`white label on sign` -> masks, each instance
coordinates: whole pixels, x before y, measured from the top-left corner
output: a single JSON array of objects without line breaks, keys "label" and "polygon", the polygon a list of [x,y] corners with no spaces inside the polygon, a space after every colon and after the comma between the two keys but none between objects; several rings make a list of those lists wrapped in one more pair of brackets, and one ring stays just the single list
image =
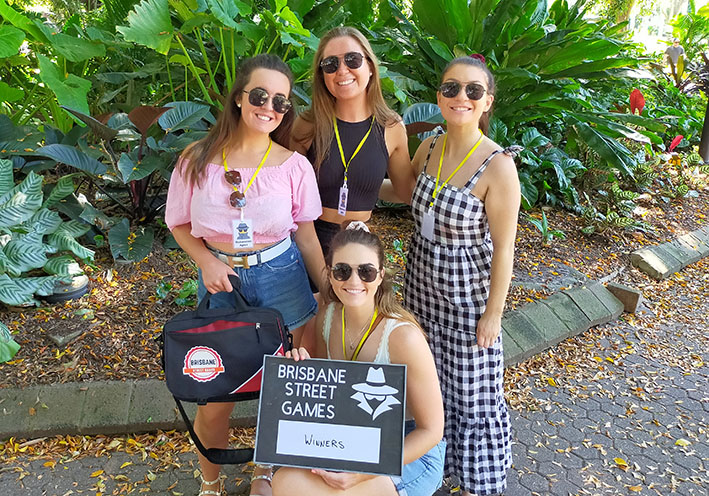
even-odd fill
[{"label": "white label on sign", "polygon": [[379,463],[381,432],[379,428],[280,420],[278,427],[276,453],[284,455],[307,456],[311,457],[371,463]]}]

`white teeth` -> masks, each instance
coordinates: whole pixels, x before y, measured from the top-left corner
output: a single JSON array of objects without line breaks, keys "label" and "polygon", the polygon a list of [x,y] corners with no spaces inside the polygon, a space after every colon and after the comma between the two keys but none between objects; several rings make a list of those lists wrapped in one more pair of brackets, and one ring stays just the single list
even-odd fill
[{"label": "white teeth", "polygon": [[468,108],[464,107],[453,107],[452,109],[456,111],[465,111],[469,110]]},{"label": "white teeth", "polygon": [[354,79],[351,80],[343,81],[336,83],[340,86],[343,86],[348,85],[354,83]]},{"label": "white teeth", "polygon": [[256,117],[260,120],[268,122],[272,120],[270,117],[257,114],[256,113]]},{"label": "white teeth", "polygon": [[344,291],[350,293],[355,294],[359,294],[364,292],[364,290],[362,289],[344,289]]}]

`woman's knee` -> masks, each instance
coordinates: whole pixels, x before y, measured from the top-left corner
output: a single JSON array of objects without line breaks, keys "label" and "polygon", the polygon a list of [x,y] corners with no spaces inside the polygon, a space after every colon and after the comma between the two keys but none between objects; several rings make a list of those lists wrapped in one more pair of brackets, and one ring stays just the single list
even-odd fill
[{"label": "woman's knee", "polygon": [[306,494],[313,496],[313,485],[310,481],[313,474],[309,470],[286,467],[282,467],[277,470],[274,475],[272,480],[273,496],[281,496],[299,494]]}]

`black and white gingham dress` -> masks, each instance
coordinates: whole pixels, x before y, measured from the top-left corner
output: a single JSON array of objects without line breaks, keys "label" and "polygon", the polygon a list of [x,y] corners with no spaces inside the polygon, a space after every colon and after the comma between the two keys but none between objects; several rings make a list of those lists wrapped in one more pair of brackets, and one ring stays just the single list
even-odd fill
[{"label": "black and white gingham dress", "polygon": [[476,345],[477,322],[484,312],[489,291],[492,245],[484,204],[470,192],[494,155],[494,151],[461,189],[446,184],[438,193],[432,208],[434,219],[434,241],[427,240],[421,234],[422,218],[430,203],[436,180],[426,173],[426,165],[418,178],[412,201],[412,212],[416,222],[416,229],[410,244],[405,280],[404,297],[406,305],[415,315],[427,333],[439,374],[445,408],[446,476],[460,476],[462,489],[480,495],[500,494],[506,489],[506,471],[511,465],[510,423],[503,391],[503,352],[501,335],[491,348],[483,349]]}]

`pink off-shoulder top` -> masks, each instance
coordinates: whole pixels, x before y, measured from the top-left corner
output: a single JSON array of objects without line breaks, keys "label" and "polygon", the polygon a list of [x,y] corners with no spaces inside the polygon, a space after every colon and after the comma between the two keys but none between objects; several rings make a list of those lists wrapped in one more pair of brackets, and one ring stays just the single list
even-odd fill
[{"label": "pink off-shoulder top", "polygon": [[[254,243],[273,243],[281,240],[297,229],[297,223],[312,221],[321,216],[322,208],[313,167],[303,155],[295,152],[280,165],[262,168],[254,182],[246,193],[246,205],[243,216],[253,221]],[[191,234],[208,242],[232,242],[232,220],[240,218],[240,209],[231,206],[228,200],[234,188],[224,180],[224,169],[222,165],[211,163],[207,164],[201,185],[190,185],[183,175],[179,162],[171,176],[166,206],[165,221],[170,230],[179,225],[191,223]],[[241,174],[242,184],[246,186],[256,170],[255,168],[237,168]]]}]

